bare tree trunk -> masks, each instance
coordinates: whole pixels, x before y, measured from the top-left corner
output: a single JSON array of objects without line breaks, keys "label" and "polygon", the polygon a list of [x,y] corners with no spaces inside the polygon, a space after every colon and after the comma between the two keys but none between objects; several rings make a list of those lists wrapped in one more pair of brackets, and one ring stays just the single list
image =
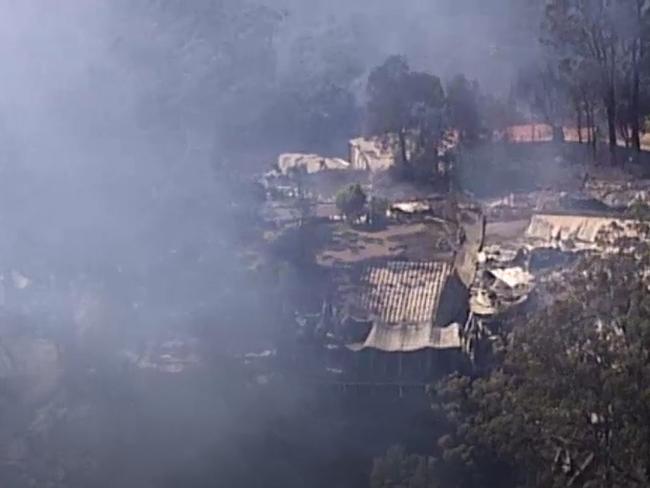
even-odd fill
[{"label": "bare tree trunk", "polygon": [[596,126],[595,116],[593,104],[585,97],[585,105],[587,118],[588,130],[588,134],[592,151],[592,159],[595,163],[597,154],[597,142],[598,140]]},{"label": "bare tree trunk", "polygon": [[610,55],[606,57],[608,74],[608,83],[605,102],[608,127],[608,133],[610,152],[610,165],[617,165],[617,137],[616,133],[617,109],[617,99],[616,90],[617,70],[616,45],[611,41],[608,50]]},{"label": "bare tree trunk", "polygon": [[610,150],[611,162],[612,166],[616,164],[617,131],[616,122],[616,99],[614,86],[613,85],[608,88],[607,95],[605,101],[608,130],[608,141]]},{"label": "bare tree trunk", "polygon": [[630,109],[631,125],[631,132],[632,146],[637,153],[641,152],[640,127],[640,78],[639,53],[635,46],[633,57],[635,59],[633,60],[632,101]]},{"label": "bare tree trunk", "polygon": [[401,152],[402,161],[404,165],[408,165],[409,164],[406,144],[406,137],[405,130],[401,129],[398,134],[399,138],[400,154]]},{"label": "bare tree trunk", "polygon": [[579,102],[576,105],[577,123],[578,139],[578,143],[581,144],[583,143],[582,126],[583,119],[582,118],[582,109]]},{"label": "bare tree trunk", "polygon": [[556,142],[561,143],[565,142],[565,138],[563,128],[560,124],[560,126],[554,124],[553,126],[552,124],[552,134],[553,142]]},{"label": "bare tree trunk", "polygon": [[640,135],[641,129],[640,124],[641,120],[640,107],[640,66],[643,56],[644,41],[642,32],[643,28],[643,8],[645,4],[645,0],[637,0],[636,6],[638,37],[635,41],[632,54],[633,56],[632,93],[631,120],[632,128],[632,143],[634,148],[637,153],[637,159],[641,149],[641,142]]},{"label": "bare tree trunk", "polygon": [[413,174],[411,163],[409,157],[409,153],[407,145],[408,141],[407,133],[405,129],[400,129],[398,132],[399,143],[399,147],[401,159],[401,164],[398,165],[398,170],[402,178],[411,178]]},{"label": "bare tree trunk", "polygon": [[591,108],[586,96],[585,95],[583,99],[584,103],[585,114],[587,129],[587,142],[590,146],[593,142],[595,137],[593,124],[595,124],[591,115]]},{"label": "bare tree trunk", "polygon": [[629,125],[627,121],[625,120],[621,120],[620,122],[619,120],[618,130],[620,138],[623,139],[626,148],[629,148],[631,139],[630,134]]}]

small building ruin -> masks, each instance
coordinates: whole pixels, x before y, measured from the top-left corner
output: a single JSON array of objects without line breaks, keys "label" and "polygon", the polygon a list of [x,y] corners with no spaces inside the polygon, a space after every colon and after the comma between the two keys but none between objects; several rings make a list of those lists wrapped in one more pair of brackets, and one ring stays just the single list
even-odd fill
[{"label": "small building ruin", "polygon": [[341,347],[331,349],[330,360],[342,365],[342,369],[352,370],[355,379],[405,381],[418,381],[440,372],[445,365],[458,365],[461,360],[462,330],[468,315],[468,291],[455,272],[453,263],[442,261],[415,262],[411,261],[388,261],[341,272],[344,276],[337,292],[335,308],[339,311],[331,329],[332,336]]},{"label": "small building ruin", "polygon": [[[398,159],[396,135],[357,138],[350,141],[348,160],[322,157],[314,154],[282,154],[267,188],[290,188],[267,206],[277,233],[308,220],[315,266],[323,276],[323,284],[305,314],[300,337],[306,338],[308,362],[318,374],[329,373],[328,381],[346,383],[424,384],[437,375],[472,366],[480,368],[506,334],[510,317],[536,305],[536,294],[548,275],[571,266],[584,253],[618,252],[619,240],[640,238],[639,220],[633,218],[632,205],[647,204],[650,186],[647,182],[602,183],[571,167],[562,173],[571,175],[564,185],[550,187],[540,183],[535,191],[506,194],[492,193],[492,199],[477,199],[465,194],[449,193],[395,180],[390,169]],[[347,224],[338,213],[335,203],[336,193],[351,183],[360,184],[369,197],[385,199],[386,219],[375,228]],[[311,201],[308,213],[297,204],[298,195]],[[314,311],[322,298],[322,312]]]},{"label": "small building ruin", "polygon": [[375,172],[388,170],[396,162],[396,156],[394,148],[396,147],[396,135],[382,137],[378,136],[365,138],[363,137],[352,139],[349,143],[349,159],[352,169],[358,170]]},{"label": "small building ruin", "polygon": [[346,170],[350,168],[349,162],[339,158],[324,157],[316,154],[292,153],[287,153],[279,155],[277,163],[277,169],[281,175],[285,176],[290,175],[292,171],[303,171],[308,174],[313,174],[321,171],[336,170]]}]

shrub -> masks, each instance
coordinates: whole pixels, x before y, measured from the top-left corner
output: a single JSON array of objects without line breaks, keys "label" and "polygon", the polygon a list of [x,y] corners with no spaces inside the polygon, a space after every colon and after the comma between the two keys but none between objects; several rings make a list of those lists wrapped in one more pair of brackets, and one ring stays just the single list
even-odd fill
[{"label": "shrub", "polygon": [[386,216],[389,205],[388,199],[381,198],[375,197],[371,197],[368,202],[369,212],[369,221],[372,226],[380,226],[384,224],[386,220]]},{"label": "shrub", "polygon": [[367,198],[363,190],[359,184],[353,184],[340,190],[336,196],[336,205],[346,218],[353,221],[357,219],[363,214]]}]

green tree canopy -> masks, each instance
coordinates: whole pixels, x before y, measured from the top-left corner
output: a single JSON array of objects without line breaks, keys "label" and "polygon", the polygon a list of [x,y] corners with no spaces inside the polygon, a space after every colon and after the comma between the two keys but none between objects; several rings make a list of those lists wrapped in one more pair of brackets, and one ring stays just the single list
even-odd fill
[{"label": "green tree canopy", "polygon": [[585,260],[576,269],[549,285],[549,291],[555,298],[527,319],[516,322],[508,342],[503,364],[486,378],[474,379],[457,377],[447,380],[437,392],[437,404],[454,427],[447,453],[461,452],[467,466],[483,471],[496,460],[503,465],[500,474],[514,472],[518,486],[587,486],[600,487],[647,486],[650,480],[650,297],[647,280],[638,270],[648,265],[647,248],[638,254]]},{"label": "green tree canopy", "polygon": [[368,103],[367,108],[367,128],[374,134],[397,134],[396,150],[402,173],[405,177],[425,177],[433,175],[437,168],[438,150],[446,132],[445,116],[445,96],[440,79],[430,74],[411,70],[405,58],[398,56],[392,56],[370,73],[367,86]]},{"label": "green tree canopy", "polygon": [[336,196],[336,206],[345,216],[349,220],[353,221],[359,218],[363,213],[367,200],[366,195],[359,184],[353,184],[339,191]]},{"label": "green tree canopy", "polygon": [[458,132],[460,142],[471,144],[477,142],[483,130],[481,110],[481,96],[478,83],[475,81],[470,81],[463,75],[457,75],[449,84],[447,88],[447,101],[450,125]]}]

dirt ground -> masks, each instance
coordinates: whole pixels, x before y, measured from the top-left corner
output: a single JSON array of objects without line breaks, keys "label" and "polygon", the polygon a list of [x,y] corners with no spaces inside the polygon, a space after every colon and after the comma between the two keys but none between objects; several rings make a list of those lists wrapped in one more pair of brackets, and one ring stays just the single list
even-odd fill
[{"label": "dirt ground", "polygon": [[353,264],[368,260],[381,259],[396,259],[427,260],[450,257],[452,252],[452,243],[455,236],[455,230],[451,225],[434,222],[426,223],[400,224],[390,225],[384,229],[375,231],[362,227],[351,227],[344,223],[335,223],[325,226],[321,226],[317,244],[319,249],[316,255],[318,264],[326,266]]},{"label": "dirt ground", "polygon": [[523,235],[530,222],[530,219],[522,219],[520,220],[493,222],[488,222],[486,226],[485,244],[489,245],[502,243],[519,238]]}]

